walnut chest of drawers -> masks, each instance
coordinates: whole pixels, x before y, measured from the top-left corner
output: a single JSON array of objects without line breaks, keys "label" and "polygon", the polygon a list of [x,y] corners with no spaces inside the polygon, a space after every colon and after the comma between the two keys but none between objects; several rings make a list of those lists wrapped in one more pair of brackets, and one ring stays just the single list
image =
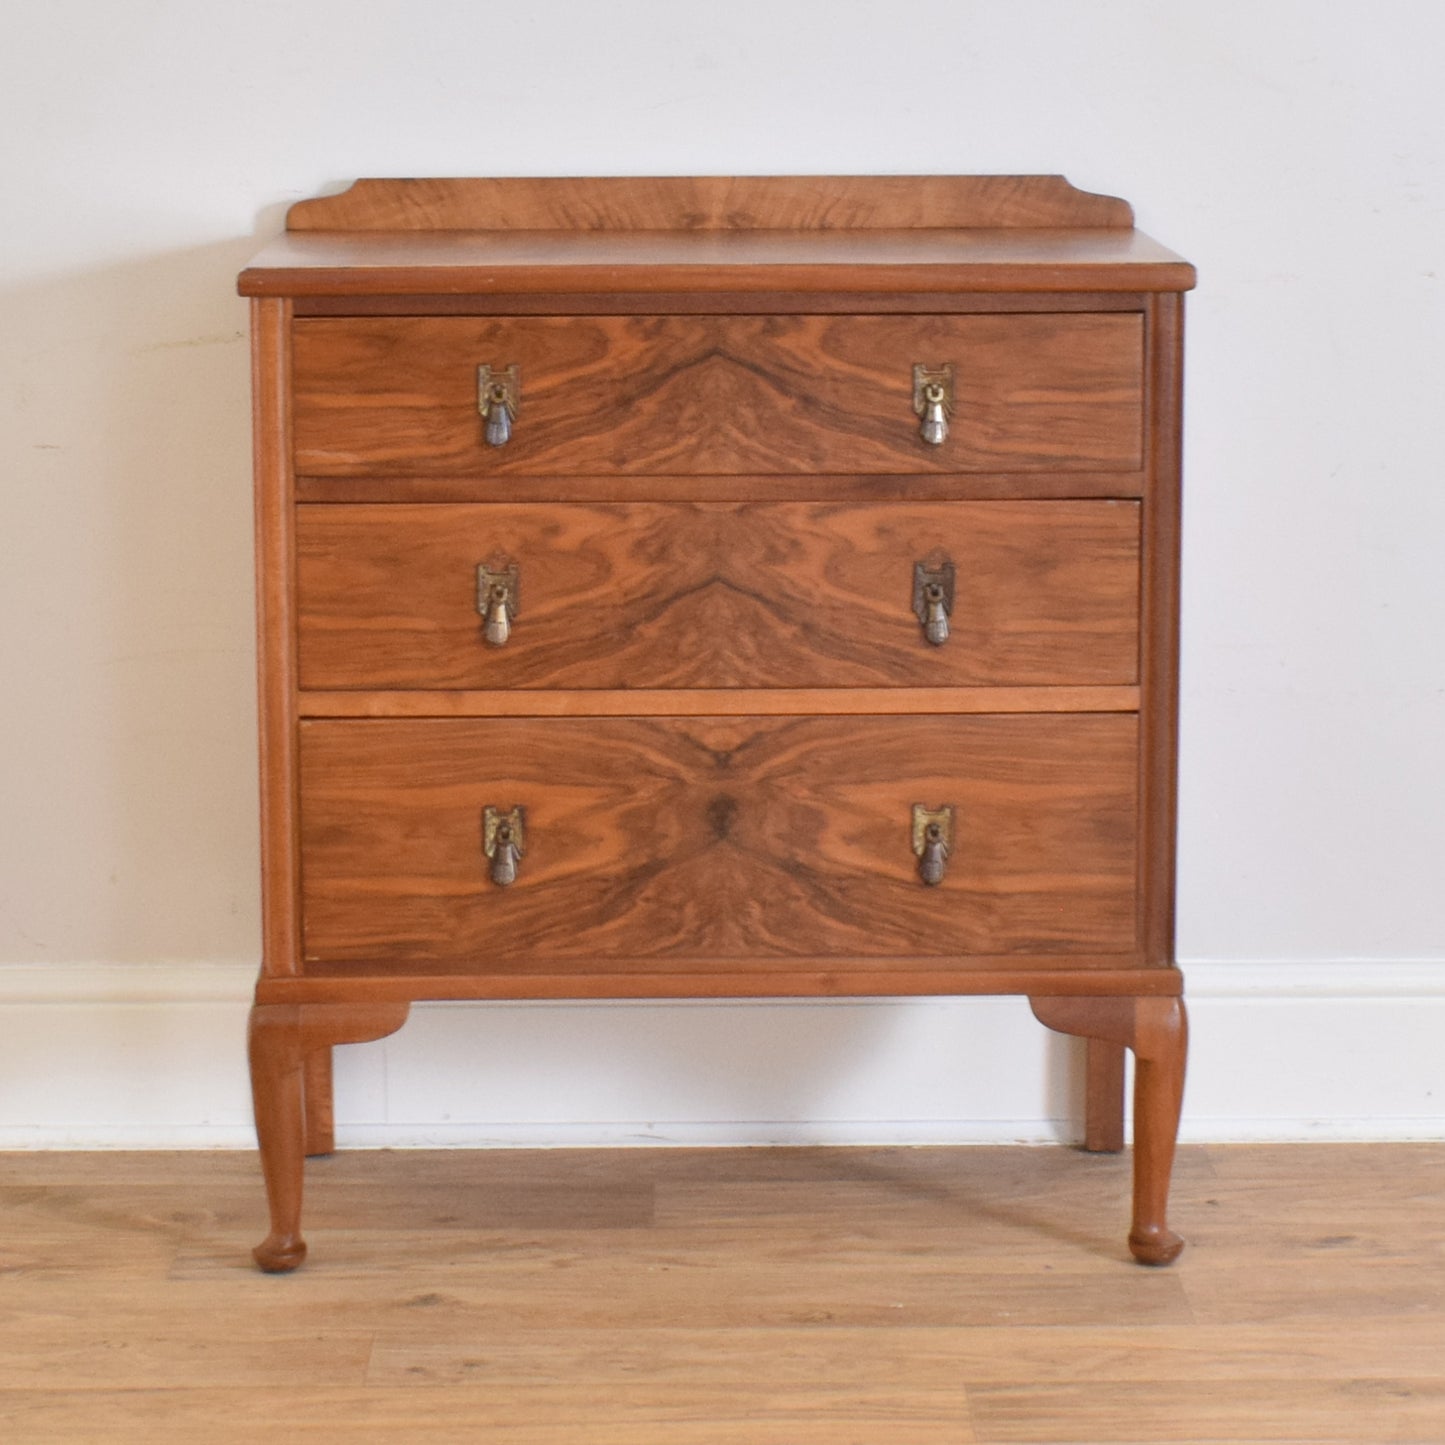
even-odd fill
[{"label": "walnut chest of drawers", "polygon": [[255,1255],[271,1271],[299,1265],[303,1156],[330,1148],[330,1049],[391,1033],[420,999],[1025,994],[1045,1025],[1089,1039],[1091,1144],[1119,1147],[1123,1050],[1136,1052],[1134,1254],[1156,1264],[1179,1253],[1164,1214],[1182,1089],[1186,1033],[1172,931],[1181,298],[1192,269],[1135,231],[1129,206],[1047,176],[759,179],[370,181],[291,209],[287,231],[240,278],[253,310],[263,802],[264,962],[251,1017],[251,1070],[273,1229]]}]

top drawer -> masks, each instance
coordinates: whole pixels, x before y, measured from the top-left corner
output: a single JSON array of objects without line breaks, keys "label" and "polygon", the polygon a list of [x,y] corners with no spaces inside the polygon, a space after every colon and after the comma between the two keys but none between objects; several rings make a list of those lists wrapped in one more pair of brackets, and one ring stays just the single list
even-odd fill
[{"label": "top drawer", "polygon": [[[1128,312],[933,316],[619,316],[300,319],[294,325],[293,361],[295,466],[301,475],[727,475],[809,473],[871,474],[1139,469],[1142,462],[1142,317]],[[487,446],[477,402],[478,366],[519,367],[520,393],[512,436],[503,446]],[[923,442],[913,404],[913,366],[953,367],[954,395],[948,438],[939,446]]]}]

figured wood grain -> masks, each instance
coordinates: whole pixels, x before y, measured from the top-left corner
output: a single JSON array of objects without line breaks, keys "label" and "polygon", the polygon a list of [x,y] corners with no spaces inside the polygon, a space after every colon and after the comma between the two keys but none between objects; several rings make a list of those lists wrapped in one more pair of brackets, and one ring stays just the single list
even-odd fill
[{"label": "figured wood grain", "polygon": [[[1004,502],[919,505],[402,505],[301,507],[295,548],[300,686],[307,689],[686,688],[787,688],[1126,685],[1136,681],[1139,508],[1128,502]],[[484,641],[477,603],[477,565],[519,568],[520,607],[508,642],[498,647]],[[928,643],[913,606],[915,562],[956,569],[949,638],[942,646]]]},{"label": "figured wood grain", "polygon": [[[465,960],[478,973],[521,958],[562,971],[602,969],[609,958],[763,960],[811,955],[1106,953],[1131,949],[1134,939],[1136,722],[1128,715],[940,718],[764,719],[313,721],[301,727],[305,955],[308,960],[387,960],[418,973],[435,960]],[[526,852],[517,882],[503,889],[490,882],[481,847],[481,814],[486,805],[526,809]],[[910,833],[912,804],[954,806],[956,839],[942,886],[926,888],[918,878]]]},{"label": "figured wood grain", "polygon": [[[448,471],[491,476],[591,474],[1122,470],[1141,464],[1143,326],[1137,315],[1111,313],[896,317],[577,317],[300,319],[294,326],[293,413],[296,470],[314,476],[435,474]],[[476,367],[483,364],[521,368],[521,397],[512,439],[503,447],[487,447],[476,403]],[[948,440],[938,447],[922,443],[912,404],[913,364],[955,366],[954,412]]]},{"label": "figured wood grain", "polygon": [[1132,228],[1132,209],[1122,200],[1081,191],[1061,176],[901,176],[613,177],[358,179],[344,192],[295,203],[287,213],[288,231],[562,230],[569,232],[748,229],[854,230],[879,228],[1038,227]]},{"label": "figured wood grain", "polygon": [[[1128,208],[1048,180],[377,183],[297,211],[293,229],[241,276],[241,292],[286,301],[257,320],[268,367],[258,371],[258,485],[268,517],[259,576],[275,605],[262,627],[263,749],[267,780],[267,914],[293,929],[258,986],[253,1068],[274,1224],[261,1263],[283,1269],[297,1262],[306,1044],[288,1019],[378,1017],[417,998],[696,997],[1024,991],[1052,1024],[1134,1046],[1142,1062],[1141,1169],[1135,1179],[1135,1254],[1162,1263],[1175,1247],[1162,1210],[1185,1045],[1171,937],[1180,298],[1193,268],[1132,230]],[[1128,578],[1104,582],[1083,533],[949,536],[973,563],[975,624],[947,679],[915,674],[903,635],[880,642],[897,606],[866,564],[912,550],[935,502],[1075,503],[1135,498]],[[568,569],[560,589],[544,576],[546,654],[506,653],[515,681],[469,674],[439,578],[487,506]],[[290,501],[324,502],[306,595],[321,601],[304,629],[315,684],[299,690]],[[524,388],[514,441],[486,449],[475,407],[475,366],[520,364]],[[906,835],[911,804],[956,807],[959,831],[942,888],[923,888]],[[498,890],[481,856],[481,808],[526,806],[529,846],[516,885]],[[932,450],[918,439],[909,382],[915,361],[958,370],[950,441]],[[355,503],[374,512],[365,547],[335,522]],[[888,1407],[912,1440],[937,1417]],[[298,871],[306,878],[300,972],[294,928]],[[615,626],[602,626],[607,597],[626,591]],[[412,530],[414,504],[448,507]],[[591,650],[577,643],[577,611],[589,616]],[[316,1046],[370,1035],[331,1028]],[[888,505],[908,535],[874,524]],[[359,716],[295,721],[303,709]]]}]

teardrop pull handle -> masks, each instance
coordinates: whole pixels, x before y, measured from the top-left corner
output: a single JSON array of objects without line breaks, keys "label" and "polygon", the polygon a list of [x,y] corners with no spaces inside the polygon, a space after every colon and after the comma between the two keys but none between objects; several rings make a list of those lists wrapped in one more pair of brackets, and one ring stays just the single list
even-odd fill
[{"label": "teardrop pull handle", "polygon": [[913,851],[919,860],[918,873],[924,885],[937,886],[942,882],[952,845],[953,821],[953,808],[949,804],[931,811],[918,803],[912,808],[912,837]]},{"label": "teardrop pull handle", "polygon": [[485,422],[485,440],[488,446],[499,447],[507,444],[511,438],[520,399],[520,367],[516,364],[499,367],[483,364],[477,368],[478,409]]},{"label": "teardrop pull handle", "polygon": [[490,861],[490,879],[496,886],[505,887],[513,883],[517,876],[519,860],[525,855],[524,827],[526,814],[520,805],[505,811],[489,805],[484,808],[483,823],[484,854]]},{"label": "teardrop pull handle", "polygon": [[493,402],[488,412],[485,430],[485,441],[489,446],[498,447],[505,445],[510,440],[512,433],[512,418],[511,409],[500,387],[495,387]]},{"label": "teardrop pull handle", "polygon": [[503,565],[490,567],[481,564],[477,569],[477,609],[484,621],[484,636],[487,643],[494,646],[503,646],[511,637],[512,625],[518,615],[519,581],[519,568],[514,562]]},{"label": "teardrop pull handle", "polygon": [[486,642],[495,646],[504,645],[510,637],[511,627],[508,590],[503,583],[493,583],[488,590],[488,599],[484,622],[484,634]]},{"label": "teardrop pull handle", "polygon": [[913,609],[923,629],[926,640],[935,646],[943,644],[949,636],[951,615],[954,603],[955,568],[951,562],[944,561],[932,566],[920,561],[915,563],[913,589]]},{"label": "teardrop pull handle", "polygon": [[934,582],[926,585],[925,594],[926,613],[923,626],[927,640],[934,645],[941,645],[947,638],[949,634],[948,612],[944,599],[944,590],[939,583]]},{"label": "teardrop pull handle", "polygon": [[931,445],[941,445],[948,435],[948,424],[944,401],[945,392],[942,386],[937,383],[930,383],[924,390],[925,407],[920,428],[920,435],[923,441]]},{"label": "teardrop pull handle", "polygon": [[913,367],[913,408],[920,421],[919,435],[925,444],[936,446],[944,444],[949,434],[949,420],[953,407],[954,377],[951,363],[934,369],[916,363]]}]

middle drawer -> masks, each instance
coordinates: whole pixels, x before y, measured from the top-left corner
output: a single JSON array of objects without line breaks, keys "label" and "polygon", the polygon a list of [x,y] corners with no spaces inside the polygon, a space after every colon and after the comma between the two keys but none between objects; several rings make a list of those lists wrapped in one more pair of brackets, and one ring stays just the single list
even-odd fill
[{"label": "middle drawer", "polygon": [[808,503],[446,504],[309,504],[298,507],[296,546],[300,686],[305,689],[399,689],[1129,685],[1136,681],[1140,509],[1136,501],[1039,501],[843,504]]}]

